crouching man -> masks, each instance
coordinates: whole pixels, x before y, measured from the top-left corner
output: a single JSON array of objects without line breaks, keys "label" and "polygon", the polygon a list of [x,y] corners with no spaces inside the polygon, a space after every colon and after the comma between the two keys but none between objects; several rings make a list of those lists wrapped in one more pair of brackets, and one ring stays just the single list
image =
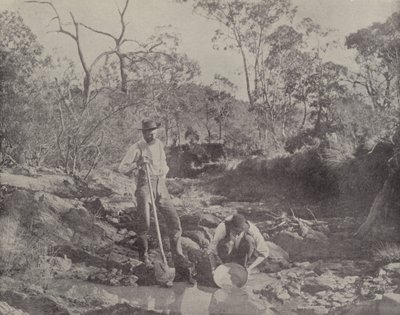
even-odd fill
[{"label": "crouching man", "polygon": [[210,243],[208,250],[211,268],[213,273],[218,265],[231,262],[237,263],[247,268],[249,273],[263,261],[268,256],[269,250],[267,245],[262,235],[257,227],[252,223],[246,220],[244,216],[237,214],[228,217],[222,222],[218,226],[215,231],[214,237]]}]

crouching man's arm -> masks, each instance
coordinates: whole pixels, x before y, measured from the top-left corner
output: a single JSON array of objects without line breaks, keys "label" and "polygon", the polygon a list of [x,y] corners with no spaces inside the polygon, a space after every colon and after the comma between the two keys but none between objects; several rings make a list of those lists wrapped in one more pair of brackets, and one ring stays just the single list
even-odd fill
[{"label": "crouching man's arm", "polygon": [[262,263],[269,254],[269,249],[267,244],[264,239],[264,238],[259,230],[255,225],[251,224],[251,228],[250,226],[252,236],[254,237],[256,246],[256,251],[258,254],[258,256],[254,261],[247,269],[250,274],[260,263]]},{"label": "crouching man's arm", "polygon": [[218,254],[218,252],[217,247],[219,243],[226,235],[226,230],[225,225],[226,224],[223,223],[219,224],[215,231],[213,238],[210,243],[207,252],[209,256],[210,263],[212,272],[218,267],[218,265],[222,264],[222,262]]}]

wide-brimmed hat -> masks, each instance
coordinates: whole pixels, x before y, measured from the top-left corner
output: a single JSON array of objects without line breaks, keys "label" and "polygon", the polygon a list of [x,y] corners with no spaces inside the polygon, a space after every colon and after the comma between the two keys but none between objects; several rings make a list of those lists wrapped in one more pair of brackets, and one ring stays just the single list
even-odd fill
[{"label": "wide-brimmed hat", "polygon": [[154,121],[150,119],[144,119],[142,122],[142,128],[139,128],[139,130],[152,130],[157,129],[159,128],[161,124]]}]

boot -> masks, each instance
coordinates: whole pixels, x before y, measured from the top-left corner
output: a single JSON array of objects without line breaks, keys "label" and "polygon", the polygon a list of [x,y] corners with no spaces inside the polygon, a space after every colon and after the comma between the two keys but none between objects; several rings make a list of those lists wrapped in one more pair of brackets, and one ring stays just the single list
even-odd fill
[{"label": "boot", "polygon": [[147,268],[153,268],[153,266],[152,262],[149,257],[148,252],[148,241],[147,236],[139,236],[137,242],[138,247],[139,261],[143,262]]}]

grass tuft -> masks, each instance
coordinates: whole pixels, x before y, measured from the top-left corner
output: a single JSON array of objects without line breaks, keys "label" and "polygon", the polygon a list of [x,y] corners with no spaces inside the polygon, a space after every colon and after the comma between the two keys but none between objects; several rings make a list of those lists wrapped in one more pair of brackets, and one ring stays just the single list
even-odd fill
[{"label": "grass tuft", "polygon": [[383,243],[379,245],[378,246],[374,252],[374,259],[378,262],[383,263],[387,263],[400,262],[400,244],[396,243]]}]

